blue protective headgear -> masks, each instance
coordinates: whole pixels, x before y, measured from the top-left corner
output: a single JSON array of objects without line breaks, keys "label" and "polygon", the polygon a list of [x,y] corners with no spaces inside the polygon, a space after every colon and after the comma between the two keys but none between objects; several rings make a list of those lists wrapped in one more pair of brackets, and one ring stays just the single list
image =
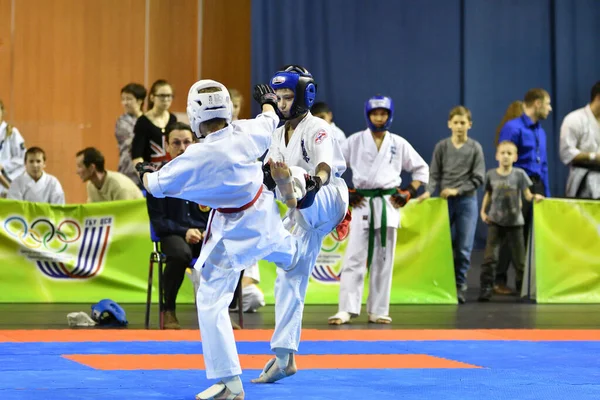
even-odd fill
[{"label": "blue protective headgear", "polygon": [[290,110],[290,115],[287,119],[293,119],[307,112],[315,102],[317,86],[310,72],[301,66],[293,65],[289,65],[284,67],[274,75],[270,82],[270,86],[275,90],[280,89],[291,89],[294,93],[294,101]]},{"label": "blue protective headgear", "polygon": [[[390,127],[393,120],[394,107],[392,97],[378,95],[370,98],[365,104],[365,115],[368,127],[371,131],[376,132],[387,131]],[[389,116],[385,124],[381,127],[377,127],[373,125],[369,117],[370,112],[376,109],[383,109],[388,110]]]},{"label": "blue protective headgear", "polygon": [[118,326],[126,326],[128,323],[124,309],[111,299],[104,299],[93,305],[92,306],[92,319],[100,325],[109,326],[107,325]]}]

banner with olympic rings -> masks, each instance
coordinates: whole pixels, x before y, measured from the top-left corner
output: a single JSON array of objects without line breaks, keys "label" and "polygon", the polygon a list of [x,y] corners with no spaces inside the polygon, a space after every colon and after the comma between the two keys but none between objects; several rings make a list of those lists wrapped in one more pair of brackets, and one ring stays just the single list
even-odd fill
[{"label": "banner with olympic rings", "polygon": [[[434,198],[420,203],[411,200],[402,210],[402,227],[398,229],[398,236],[395,254],[391,299],[391,304],[457,304],[449,219],[446,199]],[[340,242],[331,233],[324,240],[319,257],[312,273],[306,299],[306,304],[338,304],[339,282],[342,271],[343,259],[348,239]],[[261,282],[260,286],[264,293],[266,303],[274,304],[274,284],[276,277],[276,268],[261,260],[260,265]],[[363,293],[363,304],[368,295],[368,273]],[[280,205],[280,210],[284,210],[285,205]],[[365,243],[365,253],[367,248]]]},{"label": "banner with olympic rings", "polygon": [[[152,249],[145,199],[138,200],[61,206],[0,199],[0,302],[45,302],[90,303],[106,298],[125,303],[144,303],[146,294],[149,256]],[[456,299],[450,233],[446,201],[439,199],[430,199],[420,204],[413,201],[403,208],[402,226],[399,230],[395,256],[391,304],[456,304]],[[307,304],[334,304],[338,302],[339,282],[347,240],[339,242],[332,234],[325,239],[311,278],[306,300]],[[260,261],[261,286],[268,304],[274,304],[273,294],[276,271],[274,266]],[[191,281],[186,279],[178,295],[178,303],[194,304],[194,295]],[[152,299],[157,300],[156,272]],[[368,276],[364,293],[364,300],[368,293]],[[280,204],[281,212],[285,213],[285,206]]]},{"label": "banner with olympic rings", "polygon": [[[94,303],[104,298],[110,298],[118,302],[143,303],[146,298],[149,256],[152,249],[149,230],[149,222],[145,200],[138,200],[62,206],[0,199],[0,302],[43,302]],[[194,303],[192,284],[187,279],[178,299],[182,303]],[[156,272],[153,299],[157,300]]]}]

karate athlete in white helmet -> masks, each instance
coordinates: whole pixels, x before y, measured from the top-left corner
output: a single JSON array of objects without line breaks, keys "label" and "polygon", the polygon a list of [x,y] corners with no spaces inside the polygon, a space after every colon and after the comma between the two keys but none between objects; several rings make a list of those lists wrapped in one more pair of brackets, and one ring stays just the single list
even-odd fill
[{"label": "karate athlete in white helmet", "polygon": [[[256,85],[253,97],[262,105],[262,113],[252,120],[239,120],[232,123],[232,105],[227,88],[213,80],[201,80],[192,86],[188,95],[187,112],[193,132],[199,138],[204,138],[203,142],[189,146],[185,153],[174,159],[155,172],[151,165],[140,163],[136,167],[147,190],[155,197],[176,197],[212,207],[202,249],[194,269],[200,271],[200,282],[197,294],[197,307],[207,379],[220,379],[217,383],[197,395],[195,399],[244,399],[244,392],[240,378],[241,370],[228,310],[241,271],[262,259],[268,260],[285,269],[293,268],[297,260],[297,240],[284,227],[272,192],[263,189],[263,172],[259,157],[266,152],[271,142],[272,135],[279,122],[276,112],[276,97],[269,85]],[[289,168],[280,163],[272,163],[270,171],[287,201],[288,207],[296,206]]]},{"label": "karate athlete in white helmet", "polygon": [[[353,173],[353,182],[355,189],[350,191],[350,202],[353,217],[340,280],[339,313],[329,318],[329,324],[335,325],[344,324],[360,314],[365,276],[369,269],[369,296],[367,300],[367,312],[371,323],[390,324],[389,310],[393,265],[400,215],[398,208],[403,207],[411,198],[415,198],[418,188],[429,181],[429,169],[427,163],[405,139],[388,131],[393,119],[394,108],[392,98],[385,96],[374,96],[365,103],[366,130],[351,135],[342,147],[345,158]],[[412,173],[412,182],[400,190],[402,170]]]},{"label": "karate athlete in white helmet", "polygon": [[[333,140],[331,126],[322,119],[312,116],[309,110],[315,100],[316,86],[312,76],[305,68],[297,66],[286,66],[271,79],[271,86],[277,95],[279,111],[286,123],[275,131],[271,146],[265,160],[283,161],[295,171],[305,172],[306,194],[298,203],[298,207],[287,214],[284,223],[299,240],[299,260],[295,268],[288,270],[278,269],[275,287],[275,311],[276,325],[270,345],[276,356],[268,362],[260,376],[251,382],[260,383],[271,383],[292,375],[296,372],[294,353],[298,350],[305,297],[309,280],[325,237],[340,224],[337,234],[343,237],[347,234],[347,226],[339,223],[347,222],[348,188],[341,177],[347,166],[337,141]],[[294,171],[294,179],[299,175]]]}]

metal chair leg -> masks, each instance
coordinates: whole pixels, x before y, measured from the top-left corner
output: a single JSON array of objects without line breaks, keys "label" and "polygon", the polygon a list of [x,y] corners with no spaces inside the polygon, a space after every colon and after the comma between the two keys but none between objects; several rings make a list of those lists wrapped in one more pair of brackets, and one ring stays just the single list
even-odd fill
[{"label": "metal chair leg", "polygon": [[164,330],[164,291],[163,282],[164,262],[164,258],[159,256],[158,269],[158,287],[159,291],[158,298],[159,322],[159,329]]},{"label": "metal chair leg", "polygon": [[240,284],[236,287],[237,292],[237,296],[238,316],[238,324],[242,329],[244,328],[243,307],[243,298],[242,300],[243,292],[242,288],[243,284],[242,282],[243,280],[243,270],[240,276]]},{"label": "metal chair leg", "polygon": [[154,264],[153,253],[150,258],[149,265],[149,270],[147,292],[146,306],[145,315],[145,329],[149,329],[150,313],[152,293],[153,275],[153,268]]}]

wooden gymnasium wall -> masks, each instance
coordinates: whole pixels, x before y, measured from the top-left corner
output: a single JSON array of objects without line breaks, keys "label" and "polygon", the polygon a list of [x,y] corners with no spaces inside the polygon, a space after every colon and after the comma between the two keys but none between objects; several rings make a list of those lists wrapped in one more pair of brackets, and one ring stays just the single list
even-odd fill
[{"label": "wooden gymnasium wall", "polygon": [[[61,180],[68,203],[81,203],[86,201],[85,186],[75,174],[75,152],[91,145],[98,148],[105,154],[107,169],[117,170],[118,152],[114,132],[115,121],[121,113],[120,88],[132,81],[144,84],[148,89],[154,80],[162,78],[172,83],[175,93],[172,112],[184,113],[188,87],[200,77],[217,79],[229,86],[239,88],[247,99],[250,94],[250,0],[8,0],[0,0],[0,96],[6,107],[5,119],[17,127],[25,138],[27,147],[40,146],[47,152],[47,171]],[[247,100],[241,117],[250,116]]]}]

